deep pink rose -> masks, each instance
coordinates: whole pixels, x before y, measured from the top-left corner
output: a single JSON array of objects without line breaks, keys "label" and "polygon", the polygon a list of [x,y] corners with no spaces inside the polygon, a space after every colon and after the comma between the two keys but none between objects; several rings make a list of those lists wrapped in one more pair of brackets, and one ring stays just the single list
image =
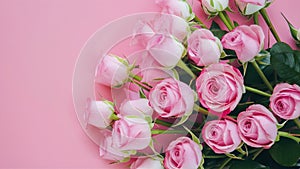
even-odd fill
[{"label": "deep pink rose", "polygon": [[136,161],[131,164],[130,169],[164,169],[164,168],[161,161],[158,159],[156,159],[152,157],[141,157],[136,160]]},{"label": "deep pink rose", "polygon": [[129,69],[128,62],[124,59],[117,56],[109,55],[104,55],[101,60],[98,66],[97,66],[95,78],[95,82],[98,83],[111,87],[118,87],[124,84],[128,80],[129,76]]},{"label": "deep pink rose", "polygon": [[121,150],[141,150],[145,148],[150,144],[151,138],[151,130],[149,125],[147,121],[141,118],[137,118],[129,116],[124,116],[126,117],[123,117],[119,120],[115,121],[112,132],[113,146],[116,147]]},{"label": "deep pink rose", "polygon": [[166,150],[166,152],[164,162],[164,167],[167,169],[196,169],[200,166],[202,159],[202,153],[199,145],[187,137],[181,137],[170,143]]},{"label": "deep pink rose", "polygon": [[237,124],[229,120],[224,119],[226,120],[215,120],[206,122],[202,130],[202,136],[205,142],[215,153],[220,154],[225,153],[229,153],[233,151],[240,145],[241,141],[241,139],[238,133]]},{"label": "deep pink rose", "polygon": [[212,32],[206,29],[198,29],[192,33],[188,40],[188,50],[189,58],[193,60],[198,66],[207,66],[214,63],[218,63],[222,52],[223,48],[219,39],[212,34]]},{"label": "deep pink rose", "polygon": [[277,136],[277,121],[275,117],[273,115],[268,109],[261,105],[256,104],[250,106],[244,111],[240,113],[239,114],[237,118],[238,127],[239,131],[239,134],[242,140],[248,145],[252,147],[268,149],[269,148],[273,145]]},{"label": "deep pink rose", "polygon": [[194,15],[191,8],[186,0],[156,0],[155,2],[162,8],[162,12],[175,15],[180,17],[189,21],[190,20],[194,18]]},{"label": "deep pink rose", "polygon": [[261,27],[257,25],[252,25],[248,26],[246,25],[242,25],[237,27],[232,31],[224,35],[222,39],[222,43],[224,48],[230,49],[235,51],[238,58],[241,62],[247,62],[252,60],[255,56],[259,54],[259,52],[263,49],[264,45],[264,39],[265,37],[263,31]]},{"label": "deep pink rose", "polygon": [[282,84],[277,84],[274,89],[273,93],[270,99],[270,107],[275,114],[284,119],[289,120],[297,118],[300,116],[300,88],[297,84],[292,85],[285,83],[280,83]]},{"label": "deep pink rose", "polygon": [[232,110],[236,107],[245,91],[244,87],[243,78],[239,70],[232,66],[224,63],[216,63],[218,64],[213,64],[203,69],[200,75],[196,81],[196,87],[200,102],[204,107],[208,108],[210,112],[220,116],[228,115]]},{"label": "deep pink rose", "polygon": [[134,100],[130,100],[126,101],[123,103],[122,104],[119,111],[122,116],[134,116],[145,119],[145,117],[152,117],[153,111],[153,110],[149,105],[149,100],[145,99],[138,99]]},{"label": "deep pink rose", "polygon": [[88,100],[87,111],[86,109],[85,116],[86,119],[85,119],[88,124],[92,125],[101,129],[105,128],[109,126],[112,120],[110,118],[114,111],[113,103],[108,101],[92,101]]},{"label": "deep pink rose", "polygon": [[163,80],[151,89],[149,95],[149,102],[151,107],[162,117],[181,117],[184,115],[189,115],[192,113],[194,104],[194,93],[192,89],[186,84],[180,81],[176,80],[172,78],[168,78]]}]

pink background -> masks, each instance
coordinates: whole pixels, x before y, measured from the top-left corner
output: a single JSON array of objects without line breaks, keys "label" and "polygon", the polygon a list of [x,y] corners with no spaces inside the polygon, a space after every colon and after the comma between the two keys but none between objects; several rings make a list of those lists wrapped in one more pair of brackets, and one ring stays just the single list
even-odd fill
[{"label": "pink background", "polygon": [[[0,168],[126,168],[115,165],[110,165],[98,156],[98,148],[83,132],[77,119],[72,100],[72,76],[77,57],[86,40],[99,28],[114,19],[137,12],[158,11],[153,0],[123,0],[119,1],[95,0],[0,0],[0,78]],[[299,0],[276,0],[268,9],[271,19],[281,36],[282,40],[292,44],[287,25],[279,13],[283,12],[296,27],[300,27],[300,21]]]}]

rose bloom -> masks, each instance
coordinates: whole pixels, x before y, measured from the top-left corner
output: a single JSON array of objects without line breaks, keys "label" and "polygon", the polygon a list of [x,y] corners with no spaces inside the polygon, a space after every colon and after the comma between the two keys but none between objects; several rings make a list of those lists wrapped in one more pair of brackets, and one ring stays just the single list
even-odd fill
[{"label": "rose bloom", "polygon": [[163,80],[151,89],[149,95],[149,103],[152,108],[162,117],[181,117],[184,115],[189,115],[192,113],[194,104],[194,93],[192,89],[186,84],[180,81],[176,80],[172,78],[168,78]]},{"label": "rose bloom", "polygon": [[86,113],[85,116],[86,119],[85,119],[88,124],[92,125],[101,129],[105,128],[109,126],[112,120],[110,118],[114,111],[113,103],[108,101],[92,101],[88,100]]},{"label": "rose bloom", "polygon": [[194,15],[191,8],[187,2],[186,0],[156,0],[155,2],[162,8],[162,12],[175,15],[180,17],[189,21],[190,20],[194,18]]},{"label": "rose bloom", "polygon": [[147,99],[138,99],[134,100],[130,100],[126,101],[125,102],[121,104],[120,109],[120,115],[125,116],[134,116],[139,117],[145,119],[145,117],[152,117],[153,111],[153,110],[149,105],[149,100]]},{"label": "rose bloom", "polygon": [[101,60],[98,66],[97,67],[95,77],[95,82],[98,83],[111,87],[119,87],[124,84],[128,80],[129,76],[129,69],[128,62],[124,59],[117,56],[108,55],[104,55]]},{"label": "rose bloom", "polygon": [[218,64],[213,64],[203,69],[200,75],[196,81],[196,87],[200,102],[204,107],[208,108],[210,112],[216,115],[223,116],[228,114],[236,107],[245,91],[243,80],[243,77],[238,69],[230,65],[223,63],[216,63]]},{"label": "rose bloom", "polygon": [[151,130],[149,125],[147,121],[141,118],[137,118],[128,116],[125,116],[115,122],[113,126],[112,135],[113,146],[121,150],[141,150],[145,148],[150,144],[151,138]]},{"label": "rose bloom", "polygon": [[239,136],[237,127],[236,123],[233,122],[225,119],[226,120],[215,120],[206,122],[202,130],[202,136],[205,142],[215,153],[220,154],[225,153],[229,153],[233,151],[239,146],[241,142],[241,138]]},{"label": "rose bloom", "polygon": [[250,106],[244,111],[240,113],[239,114],[237,118],[238,127],[239,131],[239,134],[242,140],[248,145],[252,147],[268,149],[273,145],[277,136],[277,121],[275,117],[273,115],[268,109],[261,105],[256,104]]},{"label": "rose bloom", "polygon": [[199,145],[187,137],[181,137],[170,143],[166,150],[164,162],[164,167],[167,169],[196,169],[200,166],[202,159],[202,153]]},{"label": "rose bloom", "polygon": [[131,164],[130,169],[164,169],[164,168],[160,160],[149,157],[146,158],[142,157],[141,157],[136,160],[136,161]]},{"label": "rose bloom", "polygon": [[243,15],[249,15],[253,14],[266,6],[267,3],[271,3],[272,0],[235,0],[236,4],[238,7],[240,11]]},{"label": "rose bloom", "polygon": [[246,25],[242,25],[237,27],[232,31],[224,35],[221,41],[223,45],[224,48],[230,49],[235,51],[238,58],[241,62],[247,62],[252,60],[255,56],[259,54],[259,52],[263,49],[264,45],[264,39],[265,37],[263,31],[261,27],[257,25],[252,25],[248,26]]},{"label": "rose bloom", "polygon": [[229,0],[201,0],[202,4],[202,7],[204,11],[207,15],[217,15],[219,11],[220,12],[223,11],[227,8],[229,4]]},{"label": "rose bloom", "polygon": [[284,119],[289,120],[297,118],[300,116],[300,88],[297,84],[292,85],[285,83],[280,83],[282,84],[277,84],[274,89],[273,93],[270,99],[270,107],[275,114],[280,117]]},{"label": "rose bloom", "polygon": [[189,58],[195,62],[198,66],[207,66],[214,63],[218,63],[222,52],[223,48],[219,39],[212,34],[212,32],[206,29],[196,29],[198,30],[194,31],[188,39],[188,49]]}]

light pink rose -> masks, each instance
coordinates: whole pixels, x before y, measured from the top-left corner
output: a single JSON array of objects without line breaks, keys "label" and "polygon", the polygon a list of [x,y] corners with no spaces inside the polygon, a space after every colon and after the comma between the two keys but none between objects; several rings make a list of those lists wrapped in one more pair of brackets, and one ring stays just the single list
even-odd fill
[{"label": "light pink rose", "polygon": [[119,149],[122,150],[129,150],[127,151],[134,150],[141,150],[145,148],[150,144],[151,138],[151,130],[149,125],[147,121],[141,118],[137,118],[128,116],[124,116],[126,117],[123,117],[119,120],[114,122],[112,133],[113,145]]},{"label": "light pink rose", "polygon": [[225,10],[228,6],[229,4],[229,0],[201,0],[202,3],[201,4],[204,11],[207,15],[216,15],[220,12]]},{"label": "light pink rose", "polygon": [[104,137],[100,140],[99,147],[99,153],[101,158],[108,160],[115,161],[119,161],[124,159],[125,158],[130,157],[130,152],[121,151],[119,148],[115,147],[114,147],[112,138],[111,131],[105,130],[106,131],[101,131],[103,136]]},{"label": "light pink rose", "polygon": [[235,51],[238,58],[241,62],[247,62],[252,60],[255,56],[259,54],[259,52],[263,49],[264,45],[264,39],[265,37],[263,31],[261,27],[257,25],[252,25],[248,26],[246,25],[242,25],[237,27],[232,31],[224,35],[222,39],[222,43],[224,48],[230,49]]},{"label": "light pink rose", "polygon": [[164,169],[164,168],[161,161],[158,159],[153,158],[149,157],[145,158],[146,157],[141,157],[136,160],[136,161],[131,164],[130,169]]},{"label": "light pink rose", "polygon": [[109,126],[112,120],[110,118],[114,111],[113,103],[108,101],[94,101],[88,100],[86,112],[85,117],[87,119],[85,119],[88,124],[92,125],[101,129],[103,129]]},{"label": "light pink rose", "polygon": [[162,117],[181,117],[185,115],[189,115],[191,114],[193,110],[194,100],[194,94],[191,88],[186,84],[180,81],[170,78],[163,80],[151,89],[149,95],[149,102],[151,107]]},{"label": "light pink rose", "polygon": [[271,0],[235,0],[236,4],[238,7],[240,11],[243,15],[249,15],[253,14],[266,6],[266,4],[271,2]]},{"label": "light pink rose", "polygon": [[273,145],[277,136],[277,121],[275,117],[273,115],[268,109],[261,105],[256,104],[250,106],[244,111],[240,113],[239,114],[237,118],[238,127],[239,131],[239,134],[242,140],[248,145],[252,147],[268,149]]},{"label": "light pink rose", "polygon": [[138,100],[134,100],[124,101],[126,102],[122,104],[120,108],[120,114],[123,116],[134,116],[145,119],[145,117],[152,117],[153,111],[153,110],[149,105],[149,100],[147,99],[136,99]]},{"label": "light pink rose", "polygon": [[270,99],[270,107],[275,114],[284,119],[289,120],[297,118],[300,116],[300,88],[297,84],[292,85],[285,83],[280,83],[282,84],[277,84],[274,89],[273,93]]},{"label": "light pink rose", "polygon": [[196,29],[198,30],[194,31],[188,39],[188,50],[189,58],[193,60],[198,66],[207,66],[214,63],[218,63],[222,52],[223,48],[219,39],[212,34],[212,32],[206,29]]},{"label": "light pink rose", "polygon": [[181,137],[170,143],[166,150],[165,155],[164,163],[164,167],[167,169],[196,169],[200,166],[202,159],[202,153],[199,145],[187,137]]},{"label": "light pink rose", "polygon": [[162,12],[165,13],[172,14],[183,18],[184,19],[188,20],[188,21],[194,18],[194,15],[191,8],[186,0],[156,0],[155,2],[162,8]]},{"label": "light pink rose", "polygon": [[225,153],[229,153],[233,151],[239,146],[241,142],[241,138],[239,136],[237,127],[236,123],[233,122],[225,119],[226,120],[215,120],[206,122],[202,130],[202,136],[205,142],[215,153],[220,154]]},{"label": "light pink rose", "polygon": [[95,82],[98,83],[108,86],[113,87],[119,87],[124,84],[128,80],[129,76],[129,69],[128,62],[124,59],[117,56],[109,55],[104,55],[101,59],[101,60],[97,67],[95,77]]},{"label": "light pink rose", "polygon": [[203,69],[200,75],[196,81],[196,87],[200,102],[204,107],[208,108],[209,112],[220,116],[224,116],[228,114],[236,107],[245,91],[243,77],[238,69],[232,66],[225,63],[216,63],[218,64],[213,64]]}]

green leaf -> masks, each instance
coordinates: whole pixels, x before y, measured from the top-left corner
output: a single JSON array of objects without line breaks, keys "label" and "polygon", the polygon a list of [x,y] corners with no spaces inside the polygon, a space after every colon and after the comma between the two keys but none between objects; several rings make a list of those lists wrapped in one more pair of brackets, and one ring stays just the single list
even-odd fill
[{"label": "green leaf", "polygon": [[247,160],[235,160],[232,164],[229,169],[269,169],[269,167],[263,165],[255,161]]},{"label": "green leaf", "polygon": [[214,35],[215,36],[220,39],[228,32],[226,31],[221,29],[219,25],[215,22],[213,21],[211,26],[210,29],[211,31]]},{"label": "green leaf", "polygon": [[271,64],[273,68],[278,74],[278,75],[282,80],[287,82],[290,83],[295,83],[299,85],[300,85],[300,51],[293,51],[287,44],[281,43],[277,43],[272,47],[271,52]]},{"label": "green leaf", "polygon": [[273,159],[279,164],[283,166],[290,167],[296,165],[298,161],[300,158],[300,144],[299,144],[293,140],[285,138],[281,138],[280,141],[274,144],[269,151],[270,154]]}]

